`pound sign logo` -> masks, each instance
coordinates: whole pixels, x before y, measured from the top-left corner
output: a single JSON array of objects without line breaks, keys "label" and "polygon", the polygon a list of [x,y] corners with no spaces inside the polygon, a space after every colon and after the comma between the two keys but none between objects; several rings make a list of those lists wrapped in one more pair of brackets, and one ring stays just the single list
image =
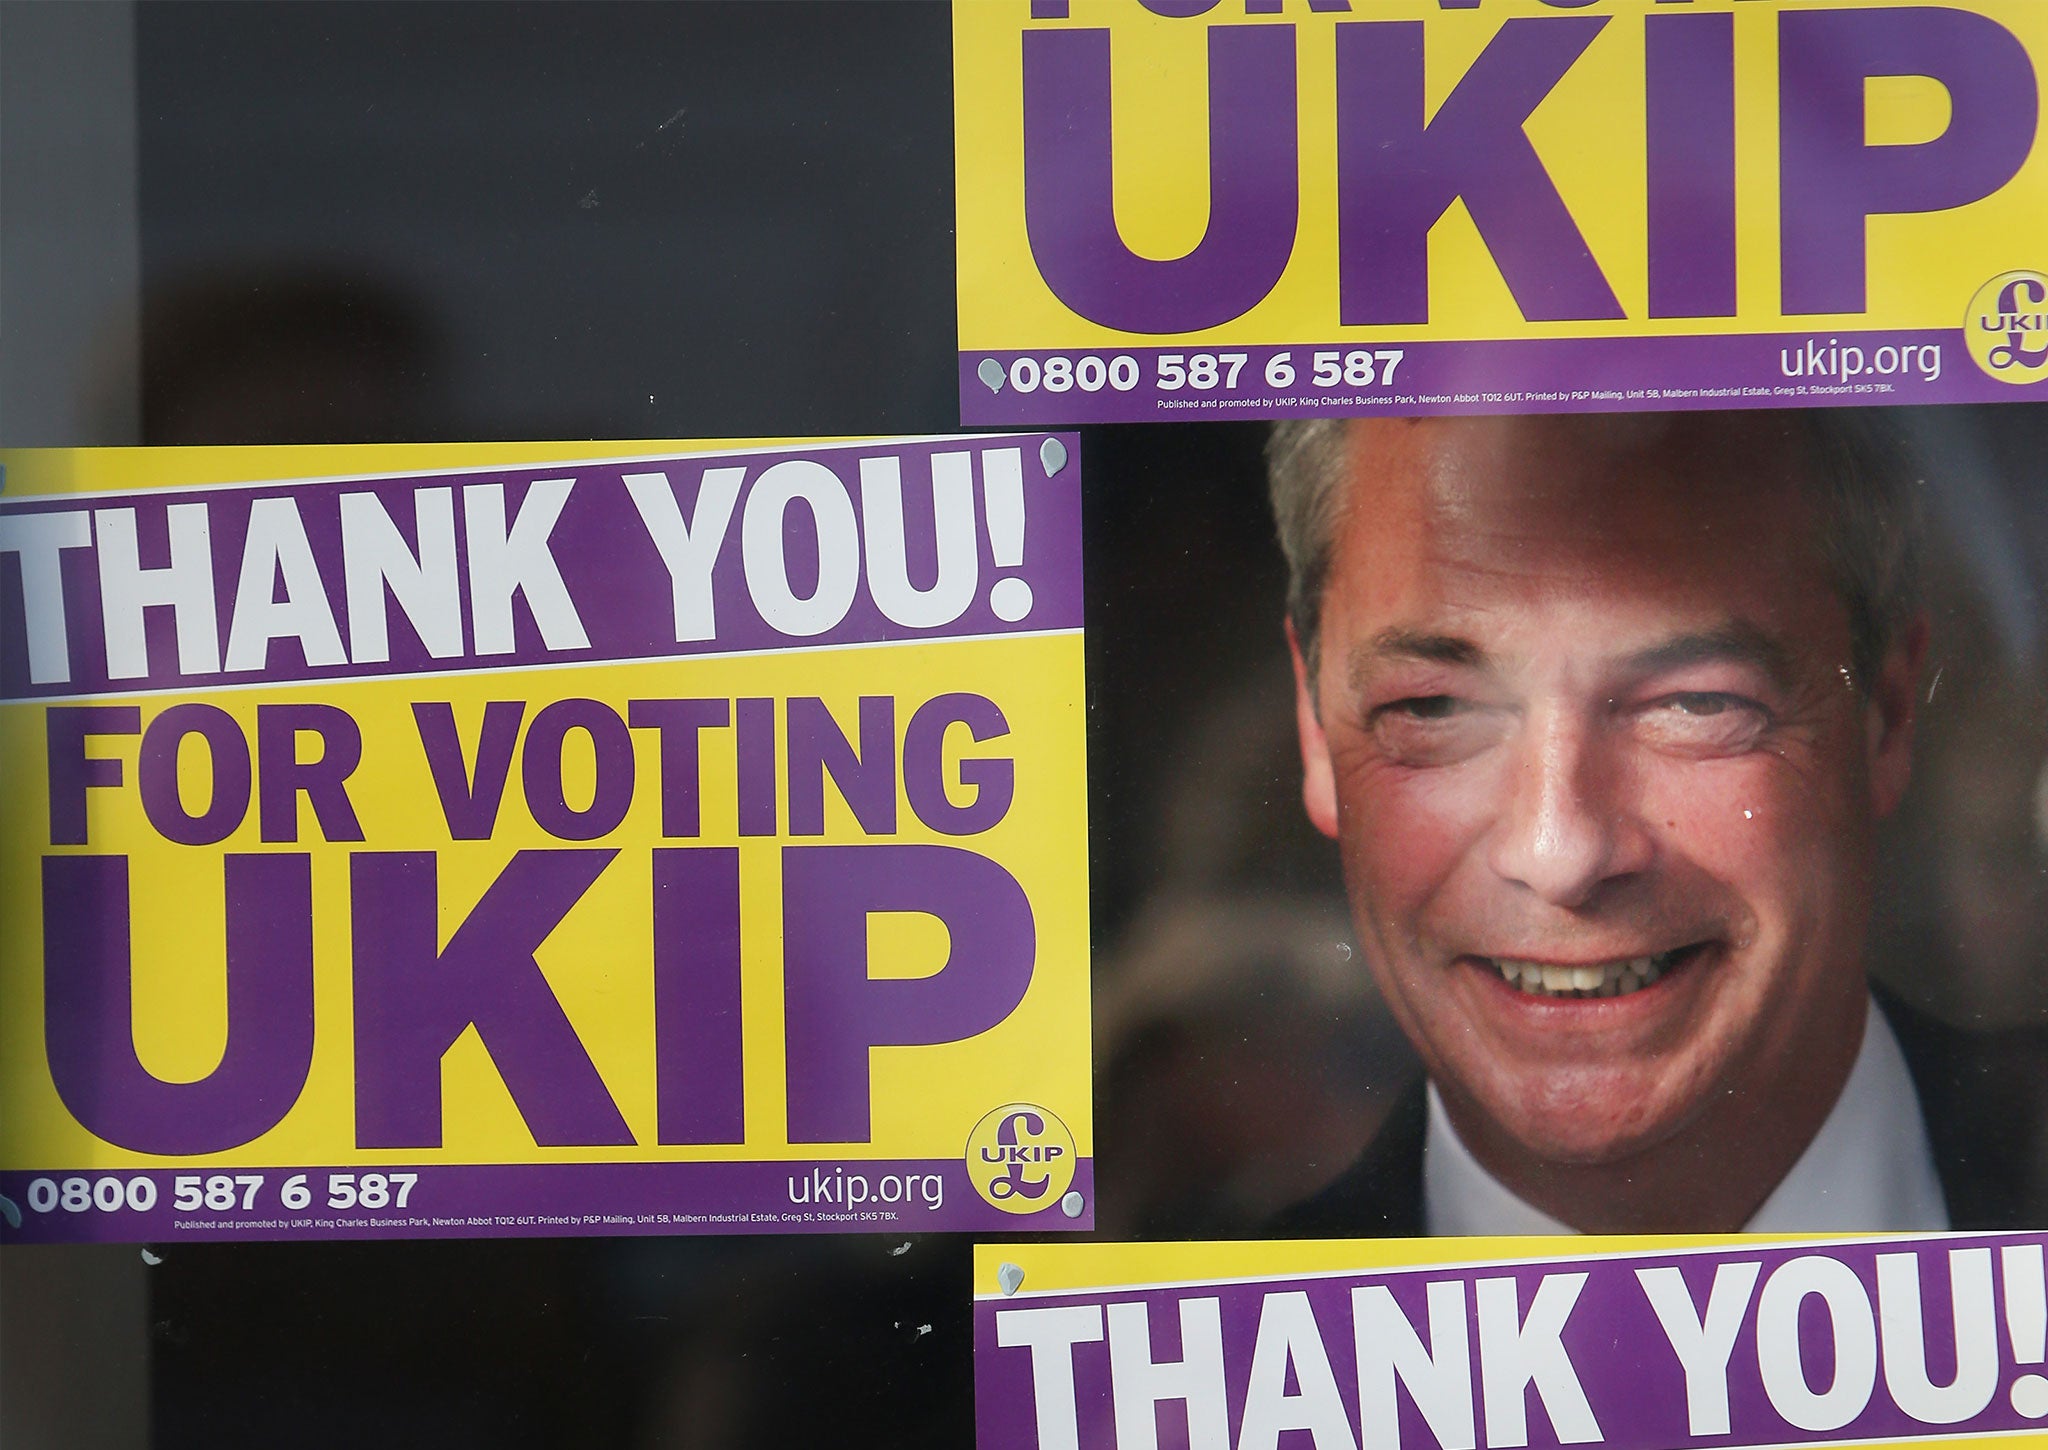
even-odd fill
[{"label": "pound sign logo", "polygon": [[1973,300],[1965,325],[1967,348],[1982,370],[1999,381],[2021,386],[2048,378],[2048,276],[2033,271],[2015,271],[1999,275],[1980,289]]},{"label": "pound sign logo", "polygon": [[969,1135],[965,1157],[970,1180],[983,1199],[1006,1213],[1029,1214],[1055,1205],[1074,1179],[1076,1150],[1071,1133],[1055,1115],[1033,1104],[1007,1104],[985,1115]]}]

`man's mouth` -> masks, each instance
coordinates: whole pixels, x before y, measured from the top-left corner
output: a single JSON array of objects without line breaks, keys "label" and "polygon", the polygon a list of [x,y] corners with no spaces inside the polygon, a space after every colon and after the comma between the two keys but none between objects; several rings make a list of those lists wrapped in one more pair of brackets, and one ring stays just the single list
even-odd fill
[{"label": "man's mouth", "polygon": [[1506,958],[1484,957],[1476,959],[1498,972],[1507,984],[1523,994],[1540,997],[1585,999],[1626,996],[1654,984],[1669,972],[1684,964],[1707,944],[1697,943],[1662,953],[1588,964],[1564,965]]}]

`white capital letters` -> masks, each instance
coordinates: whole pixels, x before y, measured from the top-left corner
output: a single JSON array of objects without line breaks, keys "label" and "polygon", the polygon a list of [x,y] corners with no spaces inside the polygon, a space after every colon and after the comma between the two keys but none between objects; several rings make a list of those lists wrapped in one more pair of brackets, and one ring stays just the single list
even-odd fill
[{"label": "white capital letters", "polygon": [[171,561],[167,567],[144,569],[139,562],[135,508],[111,508],[94,511],[108,676],[113,679],[143,678],[148,672],[144,610],[153,606],[170,606],[174,613],[180,673],[190,675],[218,673],[220,660],[207,505],[195,502],[168,505],[166,512]]},{"label": "white capital letters", "polygon": [[933,454],[931,464],[937,574],[932,587],[920,591],[911,584],[908,572],[901,461],[897,456],[860,459],[861,504],[869,587],[878,609],[893,622],[908,628],[936,628],[957,620],[972,602],[978,581],[979,543],[976,532],[971,457],[966,451]]},{"label": "white capital letters", "polygon": [[[1756,1310],[1759,1367],[1766,1394],[1777,1413],[1792,1425],[1807,1431],[1831,1431],[1846,1425],[1864,1410],[1873,1392],[1877,1373],[1877,1334],[1867,1290],[1852,1269],[1839,1261],[1814,1254],[1785,1261],[1766,1281]],[[1820,1295],[1828,1311],[1834,1344],[1834,1379],[1826,1390],[1816,1394],[1807,1382],[1799,1323],[1801,1305],[1808,1295]]]},{"label": "white capital letters", "polygon": [[1639,1269],[1636,1274],[1685,1373],[1689,1427],[1693,1436],[1724,1435],[1731,1431],[1727,1366],[1762,1266],[1758,1261],[1724,1263],[1717,1268],[1703,1319],[1697,1312],[1680,1270],[1674,1266]]},{"label": "white capital letters", "polygon": [[[295,499],[287,497],[256,498],[251,503],[225,664],[230,671],[261,670],[267,665],[270,642],[284,638],[298,639],[307,666],[345,664],[346,657]],[[280,601],[273,597],[281,576],[285,597]]]},{"label": "white capital letters", "polygon": [[38,684],[70,681],[69,643],[64,608],[60,555],[62,550],[90,546],[92,539],[90,516],[82,511],[11,514],[0,518],[0,553],[19,554],[30,682]]},{"label": "white capital letters", "polygon": [[1431,1345],[1426,1348],[1389,1290],[1381,1285],[1358,1287],[1351,1291],[1361,1416],[1360,1439],[1366,1450],[1399,1450],[1398,1408],[1395,1389],[1396,1375],[1407,1388],[1442,1450],[1474,1450],[1476,1439],[1465,1289],[1462,1281],[1432,1281],[1426,1288]]},{"label": "white capital letters", "polygon": [[1532,1383],[1561,1443],[1586,1443],[1603,1437],[1573,1366],[1561,1342],[1561,1331],[1589,1276],[1580,1272],[1546,1275],[1540,1280],[1526,1321],[1521,1320],[1515,1279],[1508,1277],[1478,1279],[1475,1287],[1485,1421],[1488,1447],[1514,1447],[1528,1444],[1525,1391]]},{"label": "white capital letters", "polygon": [[432,658],[448,658],[461,654],[462,634],[452,488],[423,488],[412,495],[418,545],[417,558],[375,493],[344,493],[339,501],[351,654],[356,663],[381,663],[390,659],[385,590],[389,591]]},{"label": "white capital letters", "polygon": [[623,480],[671,579],[675,640],[679,642],[713,640],[716,636],[713,572],[746,471],[740,466],[707,469],[701,481],[692,517],[686,525],[665,472],[625,473]]},{"label": "white capital letters", "polygon": [[[1282,1431],[1307,1430],[1316,1450],[1357,1450],[1308,1295],[1298,1290],[1264,1295],[1249,1376],[1237,1450],[1277,1450]],[[1299,1392],[1289,1396],[1285,1389],[1290,1361],[1294,1369]]]},{"label": "white capital letters", "polygon": [[1031,1352],[1037,1439],[1040,1450],[1078,1450],[1079,1434],[1073,1363],[1074,1345],[1103,1339],[1103,1317],[1100,1305],[1068,1306],[998,1311],[995,1317],[997,1342],[1000,1347],[1028,1346]]},{"label": "white capital letters", "polygon": [[482,655],[511,653],[515,646],[512,598],[523,591],[547,650],[586,649],[590,643],[547,543],[574,486],[574,478],[533,480],[509,530],[506,526],[504,484],[466,484],[463,495],[475,653]]},{"label": "white capital letters", "polygon": [[1155,1407],[1161,1400],[1185,1400],[1187,1409],[1189,1450],[1229,1450],[1228,1412],[1225,1394],[1220,1302],[1216,1297],[1186,1298],[1179,1302],[1182,1360],[1162,1362],[1153,1360],[1148,1307],[1143,1301],[1112,1304],[1107,1311],[1117,1450],[1158,1450]]},{"label": "white capital letters", "polygon": [[[854,510],[843,483],[828,467],[811,459],[790,459],[773,465],[759,476],[745,506],[742,522],[742,551],[748,589],[761,618],[780,633],[795,637],[812,637],[830,630],[844,619],[859,588],[860,546]],[[815,588],[807,598],[795,594],[789,580],[785,550],[785,516],[791,504],[802,503],[812,515],[817,541],[818,568]]]},{"label": "white capital letters", "polygon": [[1956,1374],[1947,1386],[1935,1386],[1928,1375],[1918,1257],[1915,1253],[1880,1254],[1876,1258],[1883,1369],[1888,1390],[1900,1409],[1923,1424],[1957,1424],[1984,1411],[1998,1388],[2000,1363],[1990,1248],[1953,1249],[1949,1255],[1950,1300],[1956,1350]]}]

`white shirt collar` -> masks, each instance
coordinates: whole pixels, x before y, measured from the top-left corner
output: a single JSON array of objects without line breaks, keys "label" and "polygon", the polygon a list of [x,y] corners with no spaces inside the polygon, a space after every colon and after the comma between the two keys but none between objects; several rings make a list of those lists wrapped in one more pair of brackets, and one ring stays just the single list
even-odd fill
[{"label": "white shirt collar", "polygon": [[[1894,1034],[1873,1000],[1869,1006],[1861,1048],[1837,1103],[1806,1150],[1743,1229],[1757,1233],[1943,1231],[1950,1225],[1917,1096]],[[1572,1233],[1569,1227],[1519,1198],[1490,1174],[1459,1140],[1433,1083],[1429,1086],[1423,1181],[1425,1224],[1432,1235],[1532,1235]]]}]

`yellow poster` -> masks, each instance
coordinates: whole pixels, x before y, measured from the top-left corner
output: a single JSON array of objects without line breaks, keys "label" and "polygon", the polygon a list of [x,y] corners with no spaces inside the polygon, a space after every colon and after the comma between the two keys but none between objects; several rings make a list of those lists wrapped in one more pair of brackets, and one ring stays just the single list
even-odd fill
[{"label": "yellow poster", "polygon": [[0,453],[0,1211],[5,1240],[1088,1228],[1093,1215],[1078,456],[1070,435],[731,445],[683,443],[64,451]]},{"label": "yellow poster", "polygon": [[2039,396],[2048,374],[2048,161],[2041,149],[2039,63],[2048,52],[2048,8],[2028,0],[1144,0],[959,0],[954,21],[960,398],[967,423],[1014,425],[1365,413],[1531,412],[2017,400]]}]

